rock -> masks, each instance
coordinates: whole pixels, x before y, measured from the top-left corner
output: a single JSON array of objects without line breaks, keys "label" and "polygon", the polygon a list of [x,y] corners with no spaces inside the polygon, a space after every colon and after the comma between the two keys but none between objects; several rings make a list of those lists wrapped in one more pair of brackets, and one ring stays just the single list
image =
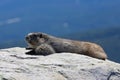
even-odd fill
[{"label": "rock", "polygon": [[77,54],[67,53],[52,54],[47,56],[37,55],[27,55],[24,53],[29,51],[23,48],[15,47],[16,48],[2,49],[0,51],[0,80],[120,80],[120,64],[118,63],[113,62],[109,60],[104,61],[86,56]]}]

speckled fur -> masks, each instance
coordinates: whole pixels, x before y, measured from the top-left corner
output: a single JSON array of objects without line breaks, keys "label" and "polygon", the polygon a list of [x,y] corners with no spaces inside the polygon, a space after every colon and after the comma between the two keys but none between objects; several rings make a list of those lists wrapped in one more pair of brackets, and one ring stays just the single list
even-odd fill
[{"label": "speckled fur", "polygon": [[[34,49],[35,51],[36,49],[36,53],[39,54],[50,54],[54,53],[69,52],[74,53],[81,54],[89,56],[96,58],[105,60],[107,57],[106,53],[104,52],[103,48],[98,45],[94,43],[89,42],[79,41],[72,40],[59,38],[43,33],[31,33],[26,36],[26,40],[29,45],[29,47]],[[41,50],[42,47],[42,52]]]}]

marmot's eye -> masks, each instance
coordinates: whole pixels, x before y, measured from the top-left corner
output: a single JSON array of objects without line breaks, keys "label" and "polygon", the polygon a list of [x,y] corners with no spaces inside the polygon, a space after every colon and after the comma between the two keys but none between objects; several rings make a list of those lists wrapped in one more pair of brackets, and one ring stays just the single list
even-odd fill
[{"label": "marmot's eye", "polygon": [[37,37],[37,35],[33,35],[33,37]]}]

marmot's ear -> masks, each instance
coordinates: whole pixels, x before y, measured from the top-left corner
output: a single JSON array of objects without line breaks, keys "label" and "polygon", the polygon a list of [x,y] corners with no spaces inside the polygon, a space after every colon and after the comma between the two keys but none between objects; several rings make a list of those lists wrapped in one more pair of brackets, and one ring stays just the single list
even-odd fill
[{"label": "marmot's ear", "polygon": [[47,34],[40,32],[38,33],[37,33],[40,38],[46,38]]}]

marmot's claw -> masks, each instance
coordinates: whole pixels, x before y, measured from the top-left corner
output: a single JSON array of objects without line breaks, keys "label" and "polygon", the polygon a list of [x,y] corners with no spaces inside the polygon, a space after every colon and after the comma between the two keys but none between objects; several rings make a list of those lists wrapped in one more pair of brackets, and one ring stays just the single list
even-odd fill
[{"label": "marmot's claw", "polygon": [[30,50],[34,48],[26,47],[26,50]]}]

